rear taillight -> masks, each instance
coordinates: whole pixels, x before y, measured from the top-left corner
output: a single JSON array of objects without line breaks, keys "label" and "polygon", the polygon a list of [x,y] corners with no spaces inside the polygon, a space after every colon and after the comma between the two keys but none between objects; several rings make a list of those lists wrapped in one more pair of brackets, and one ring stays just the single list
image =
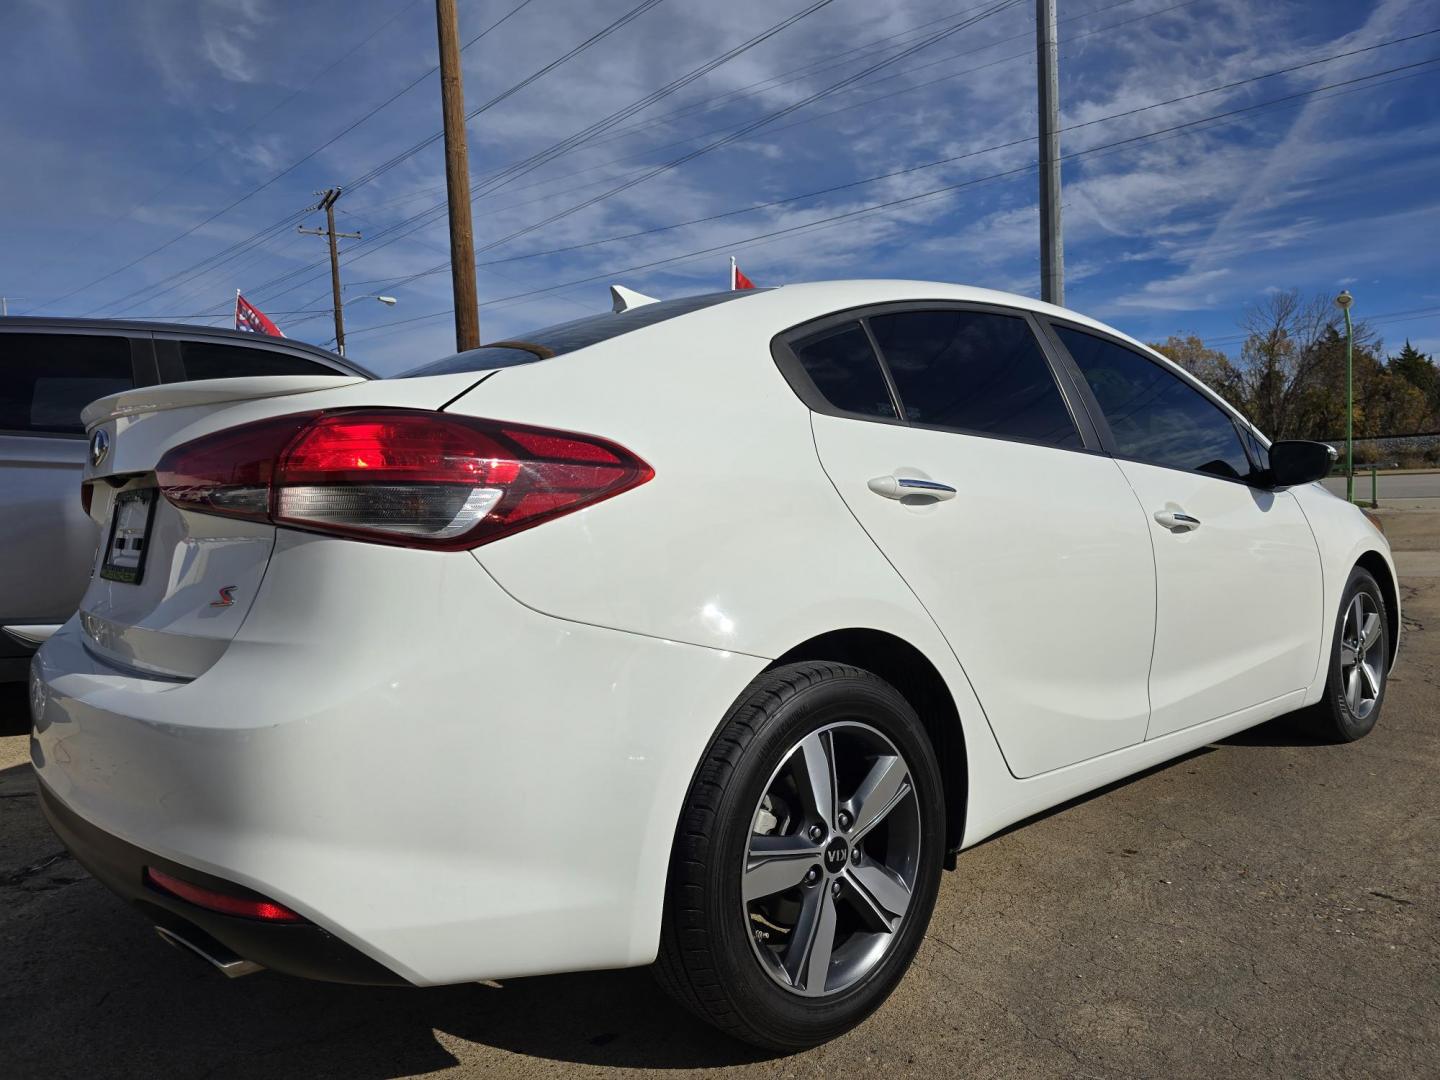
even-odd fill
[{"label": "rear taillight", "polygon": [[187,510],[253,519],[376,542],[443,549],[469,548],[596,503],[647,481],[654,474],[648,465],[618,445],[592,436],[424,411],[393,409],[359,409],[294,415],[242,425],[169,450],[157,467],[158,484],[169,502]]}]

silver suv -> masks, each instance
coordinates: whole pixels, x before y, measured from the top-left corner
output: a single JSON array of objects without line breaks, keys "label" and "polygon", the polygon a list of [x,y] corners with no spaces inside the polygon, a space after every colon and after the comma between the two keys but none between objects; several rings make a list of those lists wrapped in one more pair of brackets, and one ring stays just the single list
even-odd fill
[{"label": "silver suv", "polygon": [[87,448],[80,410],[93,399],[136,387],[193,380],[270,375],[335,375],[372,377],[370,373],[338,355],[304,343],[238,331],[147,322],[11,317],[0,319],[0,553],[0,625],[16,629],[0,635],[0,682],[25,678],[33,645],[72,614],[85,588],[99,538],[96,526],[81,507],[79,482]]}]

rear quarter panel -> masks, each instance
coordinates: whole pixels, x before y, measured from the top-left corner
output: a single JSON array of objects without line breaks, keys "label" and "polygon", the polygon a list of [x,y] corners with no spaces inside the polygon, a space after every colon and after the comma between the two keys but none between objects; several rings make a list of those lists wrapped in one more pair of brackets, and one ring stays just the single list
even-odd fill
[{"label": "rear quarter panel", "polygon": [[855,625],[887,630],[912,640],[937,633],[927,614],[855,521],[819,464],[807,409],[783,381],[768,350],[786,315],[764,311],[766,296],[723,304],[554,359],[501,371],[449,407],[448,411],[595,434],[621,443],[654,467],[653,480],[614,499],[476,549],[473,554],[500,585],[525,605],[563,618],[770,658],[819,633]]}]

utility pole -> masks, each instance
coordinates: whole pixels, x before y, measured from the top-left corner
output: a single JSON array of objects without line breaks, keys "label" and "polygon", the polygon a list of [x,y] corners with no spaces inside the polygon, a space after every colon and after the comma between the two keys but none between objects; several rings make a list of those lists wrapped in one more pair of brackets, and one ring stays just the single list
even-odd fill
[{"label": "utility pole", "polygon": [[1056,28],[1056,0],[1036,0],[1036,24],[1039,142],[1039,193],[1041,272],[1041,300],[1064,306],[1063,242],[1061,219],[1061,175],[1059,127],[1059,91]]},{"label": "utility pole", "polygon": [[467,139],[456,0],[436,0],[436,6],[448,200],[452,279],[457,351],[479,348],[480,343],[475,259],[471,210]]},{"label": "utility pole", "polygon": [[357,232],[336,233],[334,219],[334,205],[340,196],[342,190],[337,187],[318,192],[322,200],[312,209],[324,209],[328,226],[323,230],[298,227],[298,232],[304,234],[326,236],[328,240],[331,269],[335,334],[338,354],[345,356],[345,344],[343,310],[339,269],[337,238],[361,239],[361,234]]},{"label": "utility pole", "polygon": [[8,301],[12,299],[24,299],[24,297],[16,296],[0,296],[0,317],[8,317]]}]

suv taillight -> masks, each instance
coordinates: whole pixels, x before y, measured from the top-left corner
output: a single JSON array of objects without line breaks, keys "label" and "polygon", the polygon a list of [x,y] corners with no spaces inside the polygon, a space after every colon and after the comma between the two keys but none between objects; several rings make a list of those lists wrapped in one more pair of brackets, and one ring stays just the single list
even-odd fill
[{"label": "suv taillight", "polygon": [[204,513],[247,518],[380,543],[451,550],[473,547],[596,503],[650,480],[654,473],[646,463],[616,444],[593,436],[426,411],[398,409],[352,409],[290,415],[242,425],[174,447],[158,462],[157,479],[164,497],[177,507]]}]

